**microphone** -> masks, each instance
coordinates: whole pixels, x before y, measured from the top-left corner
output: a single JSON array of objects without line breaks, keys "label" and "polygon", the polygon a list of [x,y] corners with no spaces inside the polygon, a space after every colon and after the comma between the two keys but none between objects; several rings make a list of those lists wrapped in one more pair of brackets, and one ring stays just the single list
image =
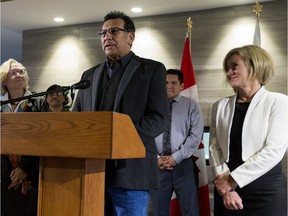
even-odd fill
[{"label": "microphone", "polygon": [[79,82],[72,85],[71,88],[72,89],[85,89],[89,87],[90,87],[90,81],[88,80],[83,80],[79,81]]},{"label": "microphone", "polygon": [[74,98],[74,90],[77,89],[85,89],[89,87],[90,87],[91,84],[89,80],[81,80],[80,82],[76,83],[71,86],[62,86],[61,89],[57,89],[55,90],[38,93],[21,97],[8,100],[2,101],[4,100],[0,100],[0,105],[9,104],[7,103],[12,103],[23,100],[29,99],[40,96],[46,95],[50,93],[53,93],[62,91],[71,90],[71,95],[72,101]]}]

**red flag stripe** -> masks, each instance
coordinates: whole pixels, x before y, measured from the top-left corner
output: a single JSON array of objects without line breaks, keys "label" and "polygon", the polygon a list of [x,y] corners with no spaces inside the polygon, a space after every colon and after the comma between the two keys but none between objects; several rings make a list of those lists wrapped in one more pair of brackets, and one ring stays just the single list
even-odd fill
[{"label": "red flag stripe", "polygon": [[182,58],[181,69],[184,75],[184,90],[187,88],[192,87],[190,86],[196,85],[196,81],[194,73],[193,65],[191,60],[190,43],[188,35],[185,40],[184,50],[183,53]]},{"label": "red flag stripe", "polygon": [[209,192],[209,188],[208,185],[204,185],[204,186],[198,188],[198,196],[199,206],[200,216],[209,216],[211,215],[210,208]]}]

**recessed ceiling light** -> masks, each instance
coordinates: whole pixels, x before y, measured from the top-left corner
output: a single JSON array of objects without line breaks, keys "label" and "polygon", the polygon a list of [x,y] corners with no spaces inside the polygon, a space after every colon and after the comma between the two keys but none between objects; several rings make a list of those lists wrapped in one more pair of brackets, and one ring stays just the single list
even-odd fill
[{"label": "recessed ceiling light", "polygon": [[142,8],[138,7],[135,7],[131,9],[132,12],[137,13],[142,12]]},{"label": "recessed ceiling light", "polygon": [[63,22],[64,20],[64,18],[60,17],[55,17],[53,20],[56,22]]}]

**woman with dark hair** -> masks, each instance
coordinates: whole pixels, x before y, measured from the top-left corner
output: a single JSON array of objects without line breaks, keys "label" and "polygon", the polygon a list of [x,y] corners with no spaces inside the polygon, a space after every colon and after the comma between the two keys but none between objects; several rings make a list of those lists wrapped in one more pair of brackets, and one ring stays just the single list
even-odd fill
[{"label": "woman with dark hair", "polygon": [[[46,99],[46,111],[51,112],[64,112],[69,111],[70,105],[69,106],[70,101],[68,96],[69,90],[63,91],[61,91],[62,87],[60,85],[54,84],[49,87],[46,92],[52,92],[54,93],[51,93],[47,94]],[[60,91],[55,91],[58,90]],[[54,90],[55,92],[53,92]]]}]

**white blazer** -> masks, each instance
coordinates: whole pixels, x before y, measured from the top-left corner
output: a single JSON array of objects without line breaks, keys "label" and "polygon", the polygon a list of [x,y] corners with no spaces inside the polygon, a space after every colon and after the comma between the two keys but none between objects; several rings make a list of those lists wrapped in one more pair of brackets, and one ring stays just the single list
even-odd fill
[{"label": "white blazer", "polygon": [[287,149],[288,143],[288,99],[287,95],[267,91],[263,85],[254,96],[249,106],[244,120],[242,134],[242,159],[244,163],[230,173],[229,169],[226,163],[229,159],[230,132],[235,108],[236,95],[221,99],[213,104],[212,110],[211,129],[209,142],[210,162],[214,176],[228,172],[241,188],[255,180],[270,170],[281,161]]}]

